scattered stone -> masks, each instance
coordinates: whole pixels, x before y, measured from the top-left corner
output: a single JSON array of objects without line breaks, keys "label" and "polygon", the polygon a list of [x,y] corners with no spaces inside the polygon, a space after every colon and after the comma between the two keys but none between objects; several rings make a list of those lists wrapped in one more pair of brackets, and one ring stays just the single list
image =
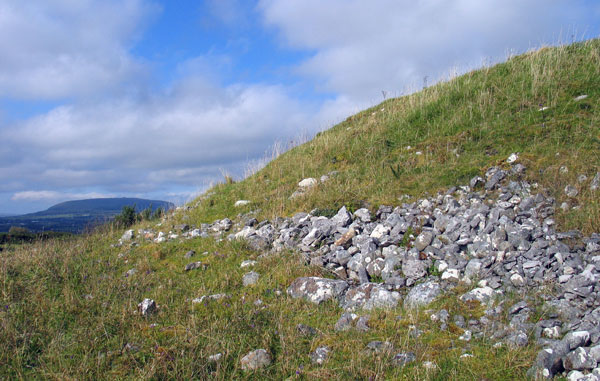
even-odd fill
[{"label": "scattered stone", "polygon": [[298,186],[301,188],[309,188],[313,187],[318,184],[318,181],[314,178],[305,178],[298,183]]},{"label": "scattered stone", "polygon": [[581,347],[579,347],[567,354],[563,360],[563,365],[566,370],[590,370],[595,368],[597,364],[596,360],[590,356],[587,350]]},{"label": "scattered stone", "polygon": [[234,207],[240,207],[248,205],[251,202],[248,200],[239,200],[234,203]]},{"label": "scattered stone", "polygon": [[414,352],[402,352],[395,355],[392,361],[396,366],[403,367],[407,364],[416,361],[416,356]]},{"label": "scattered stone", "polygon": [[393,344],[387,341],[381,342],[383,341],[372,341],[367,344],[367,349],[374,351],[376,353],[388,353],[392,351],[393,351]]},{"label": "scattered stone", "polygon": [[134,237],[134,230],[132,229],[125,231],[121,238],[121,241],[125,242],[127,241],[131,241]]},{"label": "scattered stone", "polygon": [[245,274],[244,275],[242,279],[243,285],[244,287],[248,286],[253,285],[257,283],[260,276],[257,272],[252,271]]},{"label": "scattered stone", "polygon": [[579,192],[578,192],[577,188],[571,185],[567,185],[564,190],[564,193],[569,197],[573,198],[577,196]]},{"label": "scattered stone", "polygon": [[193,262],[186,265],[184,270],[187,272],[188,271],[198,269],[206,269],[206,267],[207,265],[199,261],[195,262]]},{"label": "scattered stone", "polygon": [[340,299],[348,287],[348,285],[345,281],[314,277],[305,277],[295,279],[287,290],[287,293],[293,298],[303,298],[313,303],[318,304],[324,301],[334,299]]},{"label": "scattered stone", "polygon": [[307,336],[313,336],[317,334],[317,331],[313,328],[307,325],[301,323],[297,325],[296,328],[302,335]]},{"label": "scattered stone", "polygon": [[189,250],[184,256],[184,258],[188,259],[192,257],[196,254],[194,250]]},{"label": "scattered stone", "polygon": [[147,298],[145,298],[142,302],[138,304],[138,310],[141,314],[143,316],[149,316],[153,314],[157,311],[157,307],[155,301],[151,299]]},{"label": "scattered stone", "polygon": [[414,244],[415,248],[420,251],[424,250],[432,241],[433,237],[432,233],[428,231],[424,231],[415,239]]},{"label": "scattered stone", "polygon": [[345,331],[351,329],[352,327],[353,322],[358,319],[358,315],[351,313],[343,313],[336,323],[334,327],[335,331]]},{"label": "scattered stone", "polygon": [[506,161],[508,164],[512,164],[516,162],[519,158],[518,154],[517,153],[512,153],[507,159]]},{"label": "scattered stone", "polygon": [[253,260],[245,260],[241,262],[240,267],[242,268],[256,265],[257,261]]},{"label": "scattered stone", "polygon": [[212,363],[216,363],[220,361],[223,357],[223,354],[221,353],[216,353],[216,354],[208,356],[207,361]]},{"label": "scattered stone", "polygon": [[589,96],[587,94],[584,94],[580,95],[574,98],[574,101],[580,101],[585,99]]},{"label": "scattered stone", "polygon": [[264,349],[257,349],[257,350],[250,352],[240,360],[241,368],[246,371],[255,370],[269,366],[272,362],[271,357],[268,352]]},{"label": "scattered stone", "polygon": [[590,184],[590,189],[591,191],[595,191],[599,189],[600,187],[600,172],[597,172]]},{"label": "scattered stone", "polygon": [[310,354],[311,362],[314,364],[318,365],[322,365],[326,361],[328,356],[330,352],[330,349],[326,346],[321,346],[323,347],[318,347],[315,351]]}]

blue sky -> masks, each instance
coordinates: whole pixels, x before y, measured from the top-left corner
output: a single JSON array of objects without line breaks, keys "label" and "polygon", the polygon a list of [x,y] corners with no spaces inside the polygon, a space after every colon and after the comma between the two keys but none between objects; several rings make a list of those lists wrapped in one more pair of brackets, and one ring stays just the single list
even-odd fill
[{"label": "blue sky", "polygon": [[395,97],[419,89],[426,75],[429,83],[481,66],[483,62],[498,62],[513,54],[541,46],[597,37],[600,32],[600,3],[587,0],[451,0],[368,0],[256,0],[177,0],[2,0],[0,8],[0,213],[24,213],[40,210],[62,201],[87,197],[130,196],[163,199],[183,203],[229,173],[241,178],[267,155],[274,144],[311,136],[353,113],[382,101],[382,90]]}]

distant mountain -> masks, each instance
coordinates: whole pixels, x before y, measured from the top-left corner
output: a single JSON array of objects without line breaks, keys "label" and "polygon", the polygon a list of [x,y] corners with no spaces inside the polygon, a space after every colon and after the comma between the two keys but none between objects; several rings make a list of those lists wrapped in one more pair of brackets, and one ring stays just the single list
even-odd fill
[{"label": "distant mountain", "polygon": [[12,226],[23,227],[35,232],[48,231],[60,231],[76,233],[81,233],[88,227],[105,223],[121,212],[124,206],[135,206],[137,213],[150,207],[155,211],[159,208],[166,210],[174,208],[174,204],[165,201],[134,198],[98,198],[91,199],[68,201],[57,204],[43,211],[18,216],[0,217],[0,232],[7,232]]}]

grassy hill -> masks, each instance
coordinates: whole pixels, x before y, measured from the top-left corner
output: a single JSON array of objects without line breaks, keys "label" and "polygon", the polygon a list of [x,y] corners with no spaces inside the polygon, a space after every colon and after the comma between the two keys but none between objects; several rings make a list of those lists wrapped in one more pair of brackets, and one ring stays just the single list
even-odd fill
[{"label": "grassy hill", "polygon": [[[484,338],[461,343],[457,327],[441,332],[424,311],[391,310],[371,312],[370,332],[337,332],[332,327],[343,312],[334,302],[315,306],[285,296],[285,289],[298,276],[328,276],[322,268],[306,266],[294,252],[262,257],[252,269],[261,274],[257,285],[243,287],[241,261],[261,256],[239,241],[216,241],[212,238],[174,239],[161,244],[139,239],[136,245],[114,245],[124,232],[108,229],[70,241],[40,242],[0,253],[0,377],[10,379],[48,378],[53,379],[378,379],[523,379],[538,349],[532,344],[524,348],[495,347]],[[590,181],[600,169],[600,41],[594,40],[572,45],[543,49],[512,58],[503,64],[478,70],[405,97],[391,99],[351,117],[307,143],[290,150],[244,181],[221,183],[159,225],[140,224],[137,228],[167,232],[182,223],[197,225],[255,210],[258,221],[319,208],[325,214],[345,204],[351,208],[401,204],[404,195],[412,199],[465,183],[494,165],[502,166],[510,153],[518,152],[527,169],[527,179],[555,197],[558,205],[566,201],[570,208],[556,210],[559,230],[579,229],[586,233],[600,231],[599,193],[589,190]],[[398,350],[414,350],[419,361],[432,361],[438,365],[431,371],[415,364],[402,368],[393,366],[388,358],[363,351],[371,340],[391,341]],[[273,364],[257,374],[240,369],[240,358],[256,348],[266,348],[274,358]],[[435,302],[431,309],[445,308],[452,314],[460,311],[467,319],[482,316],[481,308],[449,296]],[[338,173],[301,196],[290,198],[302,178],[323,176],[334,171]],[[323,344],[333,348],[331,357],[323,366],[313,365],[307,354]],[[158,314],[146,318],[139,315],[135,306],[145,298],[153,298],[159,306]],[[229,294],[228,298],[192,304],[193,298],[216,293]],[[298,323],[311,325],[319,334],[306,337],[295,328]],[[192,260],[207,264],[206,270],[184,271],[184,266]],[[563,193],[566,185],[578,187],[578,196],[569,198]],[[210,362],[208,357],[222,352],[221,362]],[[251,204],[235,208],[235,200],[250,200]],[[189,249],[197,253],[191,260],[183,257]],[[456,290],[457,294],[469,287],[462,285]],[[420,336],[412,334],[416,329],[425,332]],[[474,357],[461,357],[466,351]]]}]

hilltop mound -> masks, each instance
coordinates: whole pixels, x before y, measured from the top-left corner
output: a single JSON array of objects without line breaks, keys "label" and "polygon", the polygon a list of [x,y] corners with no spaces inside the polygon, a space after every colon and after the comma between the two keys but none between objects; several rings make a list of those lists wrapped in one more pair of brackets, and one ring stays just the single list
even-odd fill
[{"label": "hilltop mound", "polygon": [[317,379],[525,379],[527,374],[543,377],[570,373],[572,379],[598,370],[600,334],[600,236],[599,189],[600,147],[598,98],[600,94],[600,40],[546,49],[511,58],[506,63],[478,70],[407,96],[387,101],[352,117],[271,161],[266,167],[243,181],[219,184],[193,202],[158,222],[144,222],[125,232],[110,229],[70,241],[42,242],[1,252],[0,373],[4,378]]}]

